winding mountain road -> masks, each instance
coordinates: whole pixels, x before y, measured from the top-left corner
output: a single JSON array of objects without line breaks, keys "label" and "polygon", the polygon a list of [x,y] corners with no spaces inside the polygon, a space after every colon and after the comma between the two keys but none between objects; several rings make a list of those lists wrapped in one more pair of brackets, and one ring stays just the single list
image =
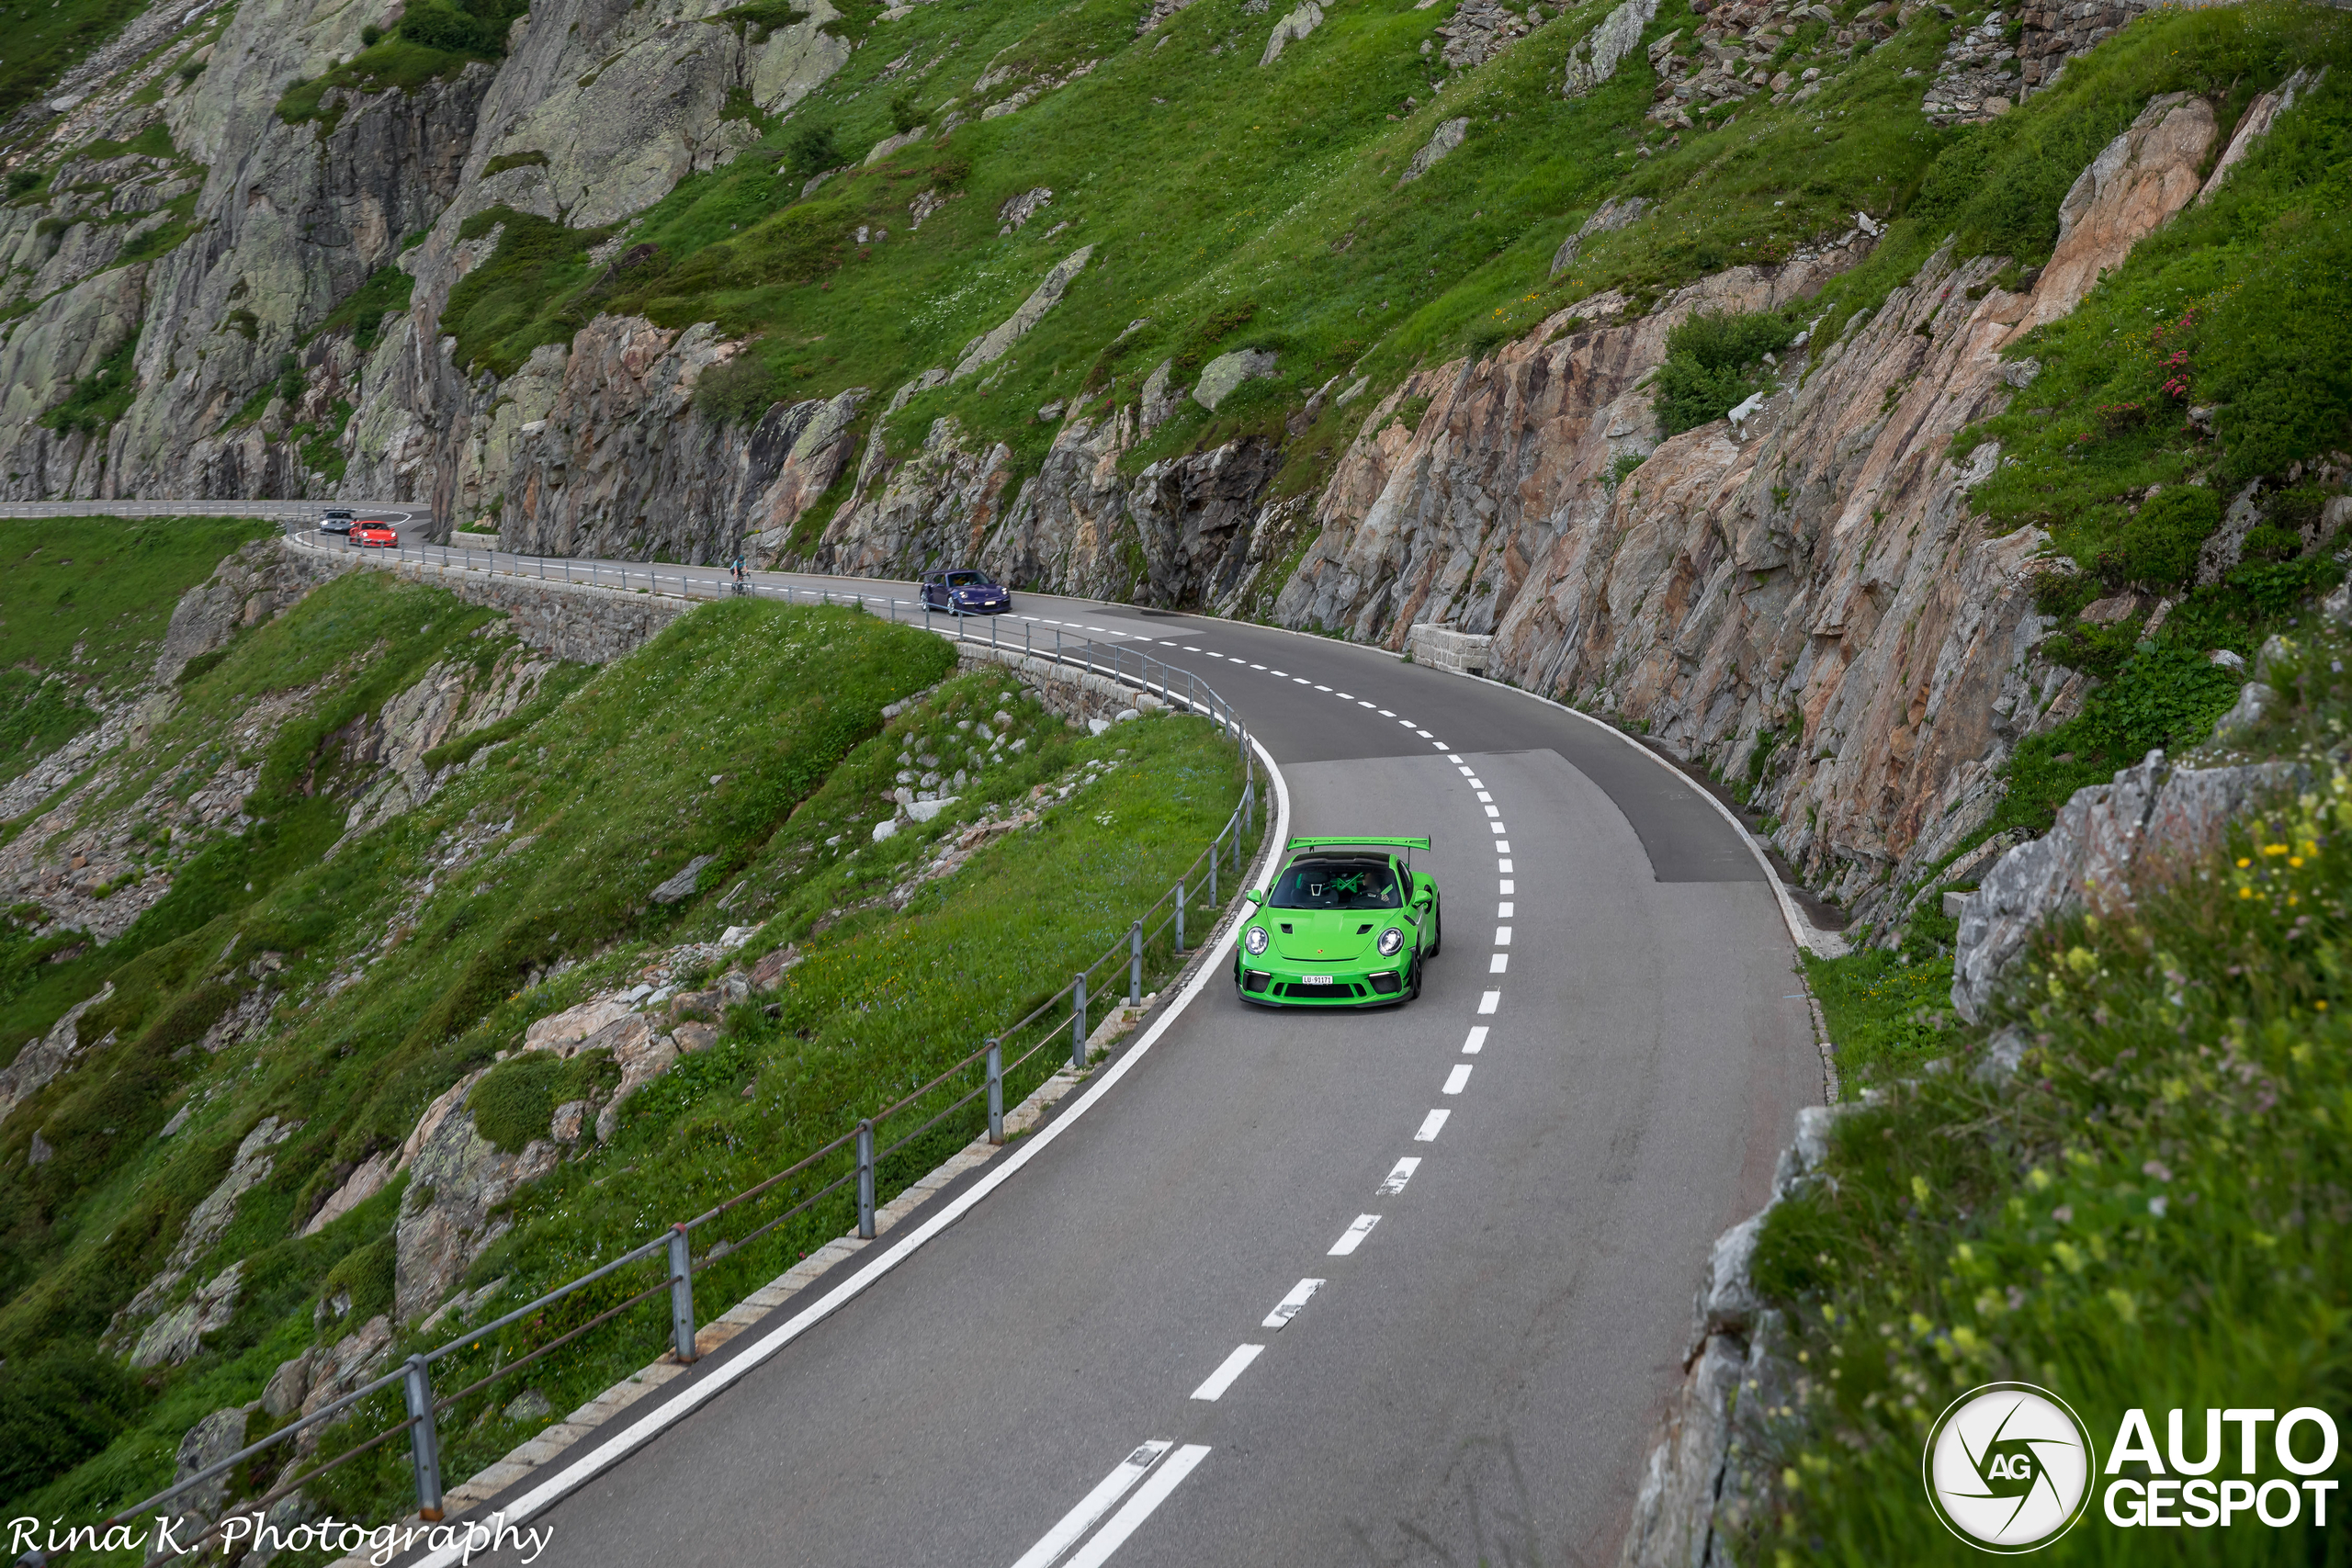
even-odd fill
[{"label": "winding mountain road", "polygon": [[[780,1323],[894,1248],[869,1248],[617,1419],[692,1407],[623,1460],[591,1464],[600,1433],[482,1510],[561,1492],[535,1509],[555,1565],[853,1565],[1558,1564],[1614,1562],[1657,1419],[1679,1376],[1694,1284],[1713,1237],[1761,1203],[1796,1109],[1821,1100],[1823,1077],[1780,893],[1743,836],[1696,784],[1623,735],[1519,692],[1408,664],[1375,649],[1215,619],[1021,593],[1029,626],[1133,643],[1216,685],[1280,764],[1292,833],[1427,833],[1443,900],[1444,948],[1418,1002],[1384,1011],[1295,1015],[1246,1008],[1219,970],[1102,1092],[1064,1102],[1057,1130],[1013,1173],[853,1299],[752,1366],[725,1371]],[[913,595],[910,585],[761,573],[763,584]],[[900,1235],[986,1179],[986,1167],[943,1191]],[[718,590],[718,570],[660,568]]]}]

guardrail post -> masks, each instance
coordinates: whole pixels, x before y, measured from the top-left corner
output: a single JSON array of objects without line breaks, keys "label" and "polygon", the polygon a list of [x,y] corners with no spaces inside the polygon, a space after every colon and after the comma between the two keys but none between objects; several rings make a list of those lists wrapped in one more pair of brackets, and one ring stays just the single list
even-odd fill
[{"label": "guardrail post", "polygon": [[420,1518],[438,1522],[444,1515],[438,1450],[429,1367],[423,1354],[413,1354],[406,1362],[403,1389],[407,1411],[413,1423],[410,1430],[413,1463]]},{"label": "guardrail post", "polygon": [[667,1250],[671,1286],[671,1303],[673,1351],[680,1363],[690,1363],[696,1359],[695,1332],[688,1235],[684,1224],[673,1224],[669,1236]]},{"label": "guardrail post", "polygon": [[1082,971],[1075,977],[1073,998],[1071,1062],[1073,1068],[1082,1070],[1086,1064],[1086,975]]},{"label": "guardrail post", "polygon": [[1001,1049],[999,1039],[991,1038],[987,1042],[986,1069],[989,1140],[992,1145],[1001,1145],[1005,1141],[1003,1123],[1003,1091]]},{"label": "guardrail post", "polygon": [[1184,924],[1185,906],[1185,893],[1183,881],[1181,876],[1174,888],[1174,955],[1181,957],[1186,953]]},{"label": "guardrail post", "polygon": [[1208,885],[1209,905],[1213,910],[1222,908],[1217,889],[1217,867],[1219,841],[1223,837],[1222,832],[1213,840],[1208,857]]},{"label": "guardrail post", "polygon": [[876,1235],[876,1194],[873,1122],[869,1120],[861,1120],[856,1130],[857,1186],[858,1202],[858,1235],[863,1239],[873,1239]]},{"label": "guardrail post", "polygon": [[1128,1004],[1130,1009],[1139,1008],[1141,999],[1140,985],[1142,973],[1143,921],[1139,919],[1132,922],[1130,937],[1130,979]]}]

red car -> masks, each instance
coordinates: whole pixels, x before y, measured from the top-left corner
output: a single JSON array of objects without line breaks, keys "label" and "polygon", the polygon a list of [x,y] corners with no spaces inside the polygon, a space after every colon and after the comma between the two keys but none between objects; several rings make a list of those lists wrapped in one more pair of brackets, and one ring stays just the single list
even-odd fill
[{"label": "red car", "polygon": [[364,547],[398,547],[400,536],[390,525],[377,521],[364,521],[354,524],[347,537],[353,545]]}]

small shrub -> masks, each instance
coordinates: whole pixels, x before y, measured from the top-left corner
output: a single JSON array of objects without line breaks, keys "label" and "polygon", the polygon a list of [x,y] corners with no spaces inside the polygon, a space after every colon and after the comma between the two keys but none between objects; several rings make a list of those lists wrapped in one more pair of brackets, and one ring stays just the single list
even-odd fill
[{"label": "small shrub", "polygon": [[2162,592],[2185,585],[2194,574],[2200,547],[2221,525],[2222,510],[2218,494],[2200,485],[2168,486],[2149,501],[2117,535],[2111,547],[2099,558],[2102,573],[2111,581]]},{"label": "small shrub", "polygon": [[555,1091],[564,1074],[564,1062],[544,1051],[526,1051],[493,1067],[469,1095],[467,1103],[480,1135],[506,1153],[518,1153],[531,1142],[547,1136],[556,1104]]},{"label": "small shrub", "polygon": [[1690,317],[1668,333],[1667,358],[1657,376],[1657,407],[1665,433],[1672,435],[1721,418],[1762,386],[1761,357],[1787,346],[1798,330],[1796,322],[1775,312],[1702,313]]},{"label": "small shrub", "polygon": [[712,422],[724,424],[742,424],[756,422],[777,399],[776,374],[754,345],[747,347],[731,360],[707,369],[696,383],[694,396],[695,407]]},{"label": "small shrub", "polygon": [[394,1301],[397,1256],[395,1237],[389,1234],[347,1254],[330,1269],[320,1286],[320,1300],[331,1300],[339,1293],[347,1293],[352,1305],[340,1320],[348,1326],[362,1324],[373,1316],[390,1310]]},{"label": "small shrub", "polygon": [[793,175],[804,180],[838,165],[842,161],[837,145],[834,128],[828,124],[808,124],[794,132],[786,144],[786,165]]},{"label": "small shrub", "polygon": [[92,1345],[56,1344],[29,1359],[12,1354],[5,1376],[0,1376],[0,1495],[20,1499],[107,1447],[142,1403],[138,1383]]},{"label": "small shrub", "polygon": [[889,111],[892,123],[897,132],[902,135],[913,130],[925,122],[917,107],[911,89],[891,98]]},{"label": "small shrub", "polygon": [[360,34],[363,48],[371,48],[380,41],[384,35],[381,28],[374,24],[369,24],[363,27]]}]

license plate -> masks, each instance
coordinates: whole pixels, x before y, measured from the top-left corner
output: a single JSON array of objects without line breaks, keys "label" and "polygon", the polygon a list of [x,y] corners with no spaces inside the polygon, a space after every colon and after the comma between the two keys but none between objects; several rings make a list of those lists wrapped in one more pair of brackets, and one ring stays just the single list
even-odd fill
[{"label": "license plate", "polygon": [[1327,975],[1305,975],[1300,977],[1300,983],[1312,986],[1329,986],[1334,983],[1333,976]]}]

